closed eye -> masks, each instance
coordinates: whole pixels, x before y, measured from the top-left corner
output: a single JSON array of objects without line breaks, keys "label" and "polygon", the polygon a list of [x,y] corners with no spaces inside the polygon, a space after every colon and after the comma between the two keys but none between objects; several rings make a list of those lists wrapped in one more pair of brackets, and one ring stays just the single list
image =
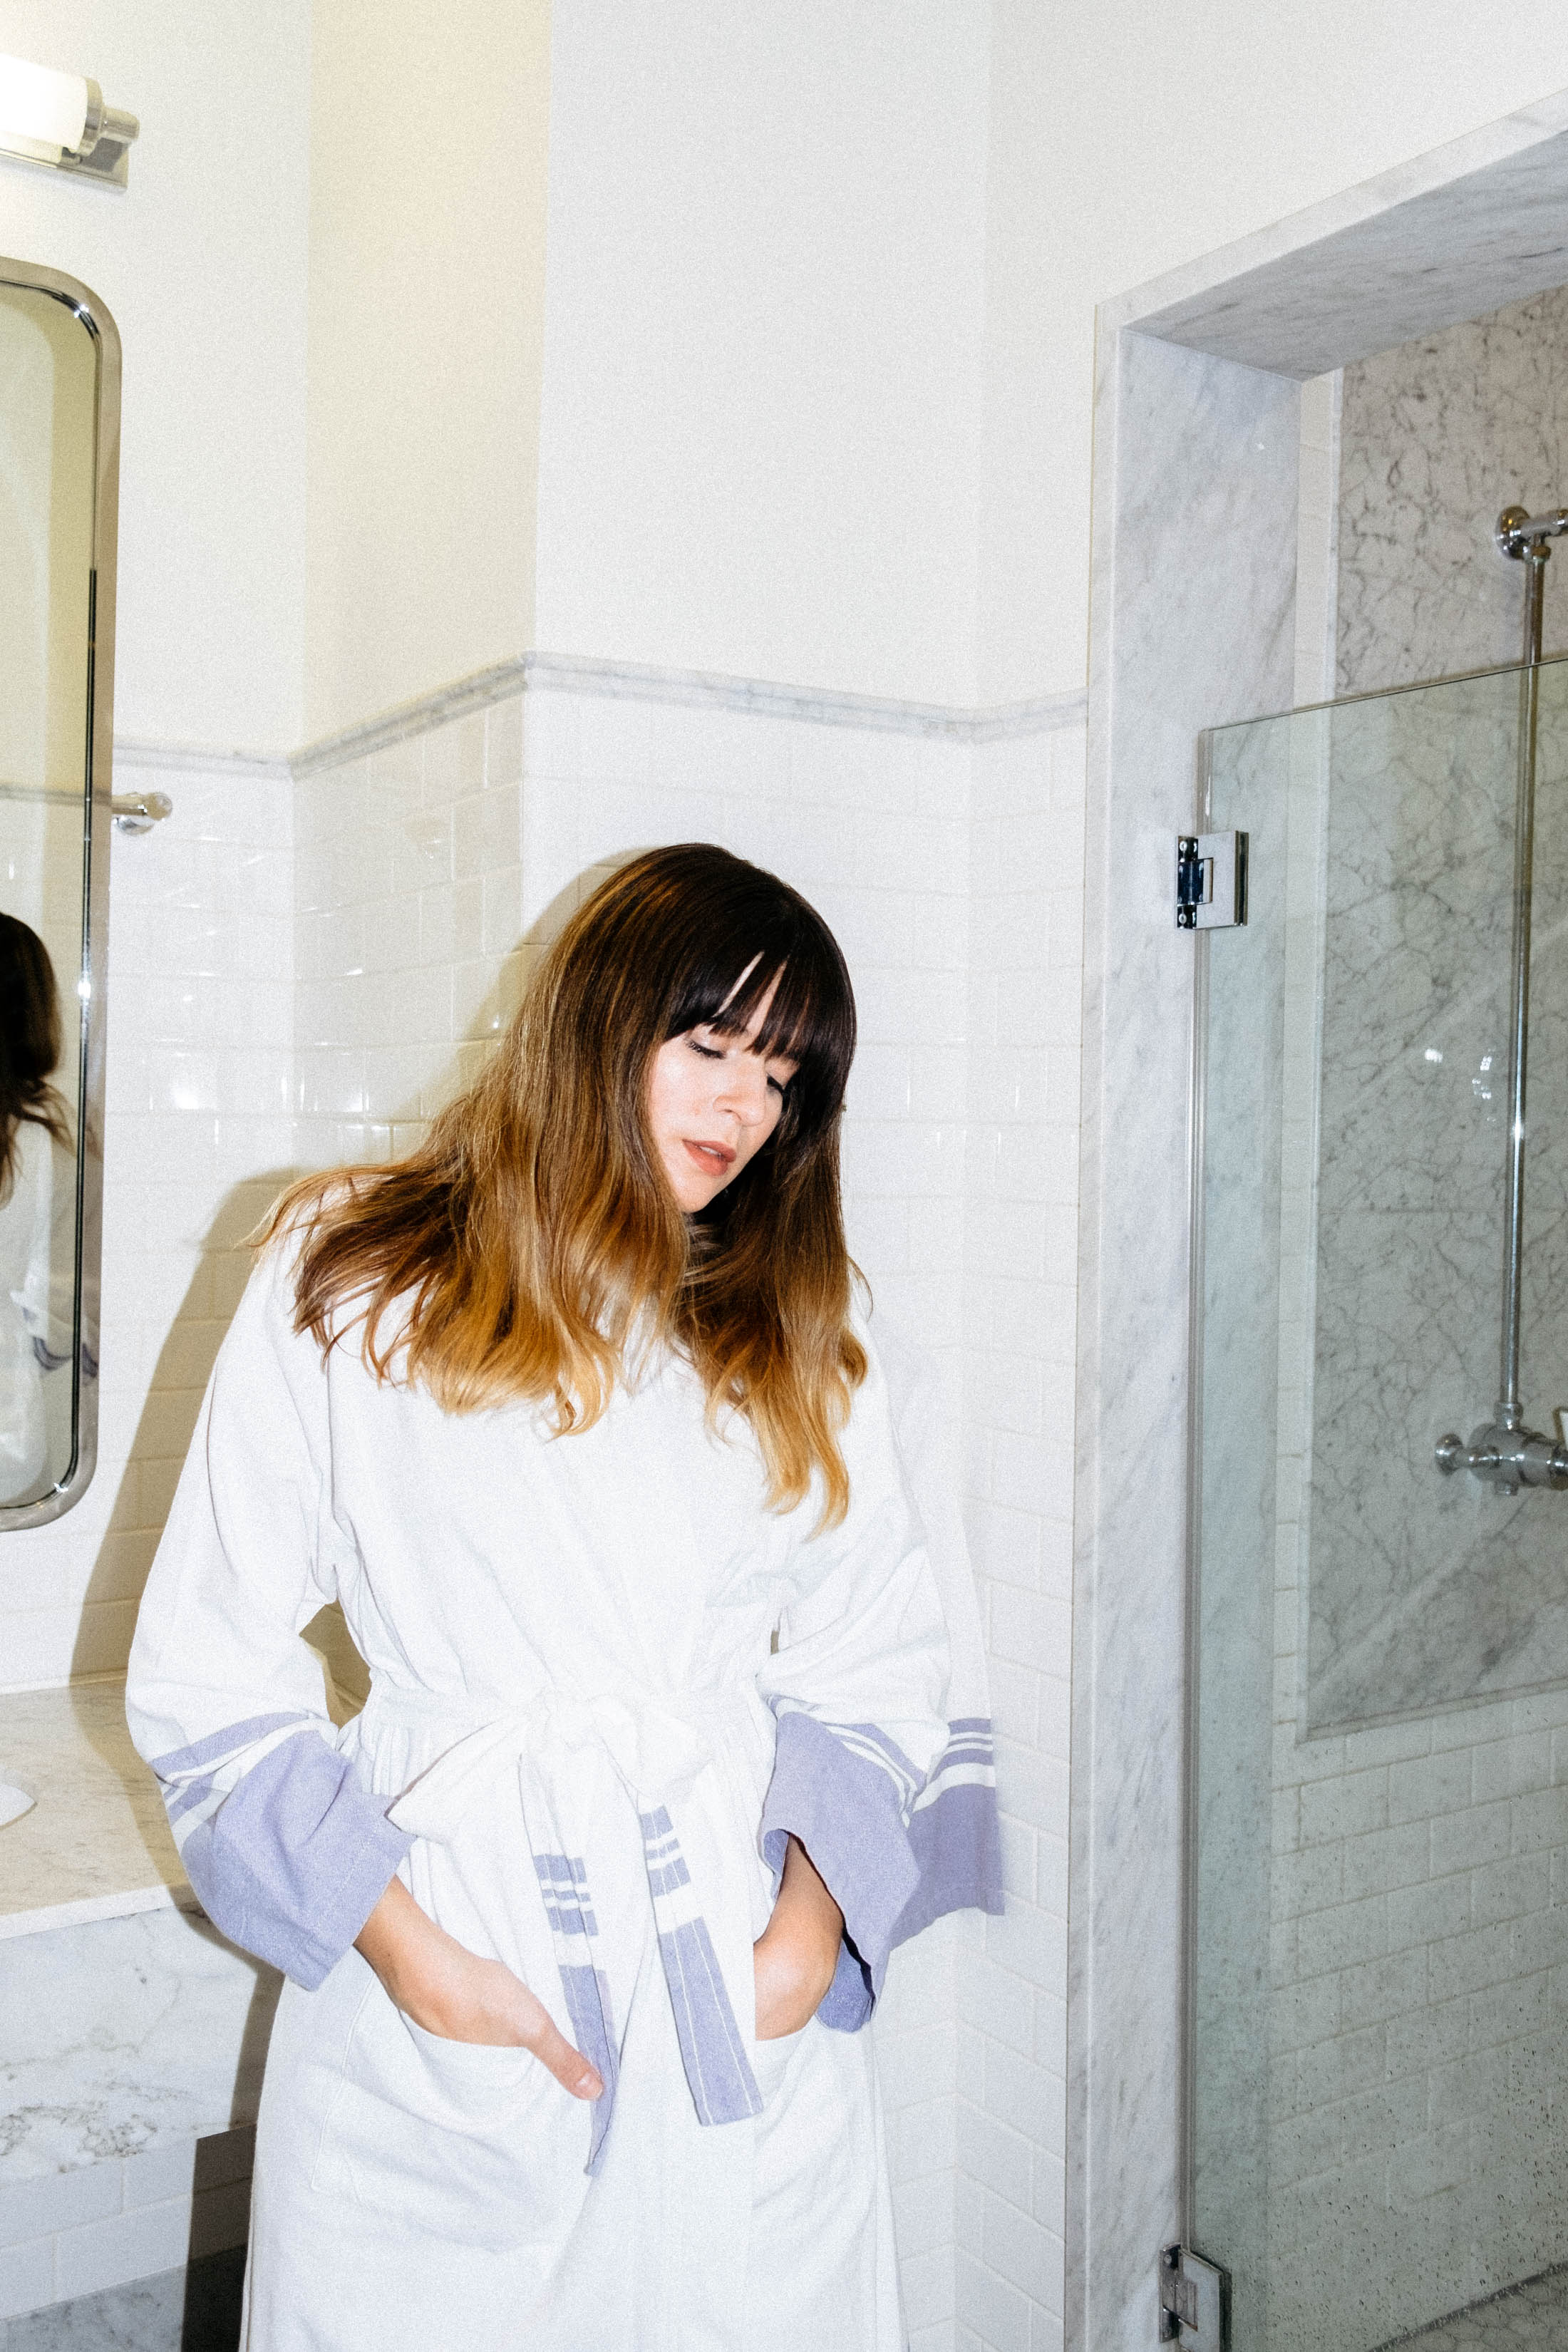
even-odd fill
[{"label": "closed eye", "polygon": [[[725,1058],[725,1050],[703,1044],[695,1035],[688,1034],[686,1041],[690,1050],[704,1059],[721,1060]],[[767,1077],[767,1085],[782,1100],[785,1097],[791,1079],[781,1079],[770,1072]]]}]

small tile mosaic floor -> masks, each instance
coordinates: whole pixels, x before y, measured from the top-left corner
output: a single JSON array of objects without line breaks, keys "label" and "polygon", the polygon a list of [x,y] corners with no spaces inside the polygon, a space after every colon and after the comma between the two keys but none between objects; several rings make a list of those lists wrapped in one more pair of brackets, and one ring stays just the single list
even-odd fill
[{"label": "small tile mosaic floor", "polygon": [[1384,2352],[1568,2352],[1568,2265],[1552,2270],[1489,2300],[1451,2315],[1380,2349]]}]

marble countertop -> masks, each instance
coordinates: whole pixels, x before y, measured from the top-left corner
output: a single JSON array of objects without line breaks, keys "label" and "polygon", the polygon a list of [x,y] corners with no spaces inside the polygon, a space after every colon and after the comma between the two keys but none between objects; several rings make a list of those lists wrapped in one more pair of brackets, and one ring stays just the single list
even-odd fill
[{"label": "marble countertop", "polygon": [[16,1783],[37,1800],[29,1812],[0,1829],[0,1938],[167,1906],[197,1909],[169,1831],[155,1782],[132,1746],[124,1717],[122,1683],[117,1680],[78,1684],[65,1689],[0,1695],[0,1779]]}]

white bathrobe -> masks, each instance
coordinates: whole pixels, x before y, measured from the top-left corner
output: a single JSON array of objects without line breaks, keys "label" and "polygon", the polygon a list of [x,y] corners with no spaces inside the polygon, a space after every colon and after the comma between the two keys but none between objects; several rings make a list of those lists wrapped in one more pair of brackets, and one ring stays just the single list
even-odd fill
[{"label": "white bathrobe", "polygon": [[[587,1431],[556,1439],[527,1408],[449,1416],[418,1389],[376,1384],[350,1340],[328,1357],[292,1329],[289,1265],[275,1248],[255,1276],[220,1355],[143,1602],[131,1667],[128,1712],[137,1745],[160,1777],[192,1885],[217,1925],[289,1977],[272,2039],[258,2130],[245,2344],[259,2352],[899,2352],[901,2344],[883,2139],[866,2022],[893,1944],[957,1905],[999,1908],[994,1781],[973,1600],[950,1503],[914,1507],[877,1349],[844,1441],[853,1493],[846,1523],[815,1535],[816,1505],[770,1514],[756,1444],[742,1420],[713,1434],[690,1369],[667,1356]],[[395,1871],[445,1928],[522,1976],[605,2078],[600,2100],[574,2101],[527,2051],[448,2042],[397,2011],[352,1942]],[[838,1976],[816,2019],[784,2041],[755,2041],[752,1943],[767,1921],[788,1832],[798,1833],[846,1915]],[[335,1597],[373,1675],[363,1714],[335,1731],[301,1627]],[[899,1413],[919,1435],[913,1485],[929,1484],[940,1433],[917,1381]]]}]

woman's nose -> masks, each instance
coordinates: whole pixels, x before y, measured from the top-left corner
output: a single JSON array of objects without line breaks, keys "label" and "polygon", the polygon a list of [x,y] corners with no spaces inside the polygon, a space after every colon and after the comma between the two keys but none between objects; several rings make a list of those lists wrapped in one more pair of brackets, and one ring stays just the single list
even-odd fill
[{"label": "woman's nose", "polygon": [[[765,1117],[767,1103],[767,1075],[761,1063],[748,1066],[740,1064],[730,1066],[718,1098],[718,1107],[734,1115],[744,1127],[760,1124]],[[748,1065],[752,1057],[746,1056]]]}]

